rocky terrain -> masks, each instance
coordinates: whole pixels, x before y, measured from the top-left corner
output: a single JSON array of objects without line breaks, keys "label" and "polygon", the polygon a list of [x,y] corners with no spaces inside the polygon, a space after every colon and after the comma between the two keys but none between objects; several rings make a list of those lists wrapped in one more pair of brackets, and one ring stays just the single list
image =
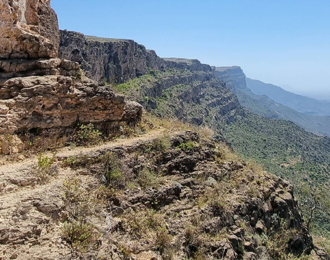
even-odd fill
[{"label": "rocky terrain", "polygon": [[[325,250],[316,247],[301,215],[290,183],[266,172],[252,162],[243,160],[232,152],[220,130],[225,130],[227,125],[235,123],[245,112],[224,81],[217,80],[213,68],[196,60],[178,59],[161,59],[155,53],[132,41],[107,39],[85,36],[78,33],[62,31],[59,46],[57,18],[48,0],[4,1],[0,3],[1,20],[0,77],[0,139],[2,158],[0,169],[0,259],[219,259],[330,259]],[[38,156],[25,152],[35,145],[30,135],[39,139],[43,146],[38,148]],[[158,118],[142,112],[142,107],[137,101]],[[166,120],[159,117],[175,117],[181,120]],[[216,135],[207,125],[217,130]],[[45,142],[50,138],[52,143]]]},{"label": "rocky terrain", "polygon": [[[98,147],[68,151],[64,149],[59,151],[52,166],[52,174],[47,175],[47,181],[42,181],[36,173],[41,168],[29,162],[0,167],[2,177],[1,192],[1,205],[0,246],[2,259],[186,259],[279,259],[290,253],[294,255],[309,254],[313,248],[312,240],[303,225],[296,207],[297,203],[293,196],[293,188],[289,183],[268,174],[257,167],[234,157],[223,144],[211,142],[191,131],[169,135],[157,131],[145,136],[111,143]],[[312,252],[314,257],[326,255],[321,249]],[[77,232],[73,238],[70,232]]]},{"label": "rocky terrain", "polygon": [[[57,58],[59,43],[59,35],[57,18],[48,1],[1,1],[1,18],[4,22],[0,26],[1,35],[0,64],[0,127],[1,153],[9,154],[8,146],[16,144],[12,151],[21,151],[24,146],[20,140],[27,133],[36,132],[44,136],[56,136],[60,138],[70,136],[78,125],[92,123],[104,132],[118,131],[119,127],[139,121],[142,113],[142,108],[139,104],[132,102],[126,102],[124,96],[115,94],[109,87],[100,88],[97,82],[91,80],[85,76],[78,63],[71,61]],[[14,39],[20,39],[19,43]]]}]

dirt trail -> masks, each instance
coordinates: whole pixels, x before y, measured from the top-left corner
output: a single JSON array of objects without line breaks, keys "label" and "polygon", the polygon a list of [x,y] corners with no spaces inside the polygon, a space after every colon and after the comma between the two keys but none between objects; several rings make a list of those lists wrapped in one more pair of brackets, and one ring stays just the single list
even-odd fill
[{"label": "dirt trail", "polygon": [[[101,150],[105,150],[110,148],[136,144],[136,143],[140,142],[144,142],[158,137],[165,133],[165,129],[158,129],[156,130],[152,130],[143,135],[131,138],[118,139],[104,143],[100,145],[89,147],[77,147],[73,148],[67,147],[61,148],[57,150],[56,155],[57,158],[65,157],[76,156],[82,153],[89,153],[95,151]],[[0,165],[0,192],[1,190],[1,181],[7,178],[12,178],[26,172],[31,169],[32,164],[37,162],[37,155],[19,162],[11,163],[4,165]],[[46,152],[44,155],[51,156],[51,152]]]},{"label": "dirt trail", "polygon": [[[60,240],[60,230],[49,230],[49,228],[57,225],[51,225],[53,212],[59,212],[64,207],[62,198],[63,194],[63,181],[76,175],[71,168],[60,168],[57,178],[51,178],[49,182],[45,184],[38,184],[37,179],[31,172],[32,167],[37,161],[37,156],[18,162],[0,166],[0,259],[7,259],[14,257],[13,259],[31,259],[25,257],[30,254],[41,259],[54,259],[54,256],[65,255],[69,252],[59,244],[52,254],[50,249],[46,258],[42,255],[39,245],[31,250],[25,241],[29,241],[33,244],[36,241],[41,242],[40,246],[43,247],[45,242],[54,245]],[[156,129],[137,137],[114,140],[94,147],[78,147],[74,148],[66,147],[59,149],[56,154],[57,158],[76,156],[80,154],[86,154],[118,147],[134,145],[141,142],[147,142],[165,134],[165,129]],[[18,244],[16,251],[15,248],[5,244]],[[90,176],[82,176],[82,178],[93,178]],[[50,151],[45,154],[51,156]],[[4,245],[1,241],[7,241]],[[15,254],[18,254],[18,258],[15,258]],[[3,256],[1,252],[5,252]]]}]

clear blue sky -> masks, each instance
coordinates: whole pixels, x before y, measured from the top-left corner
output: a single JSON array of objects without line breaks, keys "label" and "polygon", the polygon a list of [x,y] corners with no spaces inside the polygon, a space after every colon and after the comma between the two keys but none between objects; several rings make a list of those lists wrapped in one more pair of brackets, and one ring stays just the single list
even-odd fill
[{"label": "clear blue sky", "polygon": [[58,15],[60,28],[81,32],[87,35],[114,38],[132,39],[145,46],[149,49],[154,49],[160,57],[173,57],[196,58],[205,63],[217,66],[229,66],[236,65],[241,66],[248,77],[281,86],[290,91],[316,97],[330,99],[330,0],[188,0],[56,0],[52,0],[52,6]]}]

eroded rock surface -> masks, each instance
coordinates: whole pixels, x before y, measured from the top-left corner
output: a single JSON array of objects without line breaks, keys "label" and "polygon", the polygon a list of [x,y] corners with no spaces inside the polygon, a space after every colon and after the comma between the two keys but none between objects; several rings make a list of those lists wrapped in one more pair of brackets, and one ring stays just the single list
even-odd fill
[{"label": "eroded rock surface", "polygon": [[[77,62],[57,58],[59,45],[59,34],[57,18],[55,13],[50,6],[50,0],[21,0],[17,1],[1,0],[0,5],[1,22],[0,27],[0,136],[0,144],[2,152],[6,154],[22,151],[21,145],[15,135],[15,143],[10,136],[14,134],[23,134],[32,129],[46,130],[47,134],[64,135],[73,130],[78,123],[87,124],[91,123],[100,125],[99,128],[108,132],[122,124],[133,123],[140,119],[142,112],[142,108],[138,103],[126,102],[124,96],[115,94],[109,87],[99,87],[98,83],[86,77]],[[7,144],[12,145],[16,149],[9,149]]]},{"label": "eroded rock surface", "polygon": [[104,124],[118,122],[124,120],[132,122],[140,119],[142,107],[137,103],[125,103],[124,96],[115,94],[109,87],[99,88],[97,83],[87,78],[83,80],[77,81],[68,76],[54,75],[49,75],[45,76],[36,76],[13,78],[0,83],[0,93],[3,98],[0,102],[1,106],[0,129],[0,134],[11,134],[29,130],[33,128],[48,129],[58,129],[58,131],[62,131],[78,122],[84,124],[93,123],[97,124],[100,123]]},{"label": "eroded rock surface", "polygon": [[57,16],[50,6],[50,0],[0,0],[0,15],[1,19],[0,28],[0,58],[5,59],[38,58],[52,58],[57,57],[58,53],[59,40],[59,36]]}]

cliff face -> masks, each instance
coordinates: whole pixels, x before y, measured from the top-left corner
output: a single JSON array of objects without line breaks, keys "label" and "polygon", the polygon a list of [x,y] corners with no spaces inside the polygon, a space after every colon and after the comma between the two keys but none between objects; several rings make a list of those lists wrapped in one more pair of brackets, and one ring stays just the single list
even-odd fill
[{"label": "cliff face", "polygon": [[34,58],[52,58],[57,57],[59,44],[59,36],[57,16],[50,6],[50,0],[38,0],[34,1],[26,0],[13,1],[5,0],[0,1],[0,15],[1,19],[0,28],[0,59],[7,59]]},{"label": "cliff face", "polygon": [[143,46],[131,40],[126,40],[102,38],[87,36],[80,33],[65,30],[60,32],[60,39],[59,57],[78,62],[86,73],[87,76],[101,83],[112,83],[116,84],[125,82],[145,74],[150,70],[159,70],[163,71],[170,68],[180,69],[185,70],[211,72],[212,68],[208,65],[202,64],[197,60],[179,59],[172,58],[162,59],[152,50],[148,50]]},{"label": "cliff face", "polygon": [[236,88],[241,89],[246,89],[246,79],[245,75],[243,71],[240,67],[236,66],[232,66],[234,67],[213,67],[215,76],[220,80],[226,82],[226,86],[234,93],[236,94]]},{"label": "cliff face", "polygon": [[145,74],[149,69],[160,70],[166,67],[165,61],[159,58],[154,51],[149,51],[143,46],[131,40],[124,40],[108,39],[84,36],[83,34],[69,31],[60,31],[61,39],[60,43],[59,56],[62,58],[79,62],[87,74],[87,76],[97,81],[102,82],[120,83]]},{"label": "cliff face", "polygon": [[[78,123],[94,123],[107,132],[116,130],[119,126],[139,121],[142,111],[141,105],[133,102],[125,102],[123,95],[117,95],[109,88],[99,88],[98,84],[84,76],[78,63],[71,61],[57,58],[59,39],[58,25],[56,15],[50,6],[50,2],[46,0],[35,1],[31,0],[23,1],[0,1],[1,19],[0,30],[1,34],[0,45],[0,135],[9,136],[16,134],[22,135],[34,129],[43,135],[56,135],[63,136],[72,132]],[[9,139],[0,137],[0,145],[3,153],[7,153]]]}]

